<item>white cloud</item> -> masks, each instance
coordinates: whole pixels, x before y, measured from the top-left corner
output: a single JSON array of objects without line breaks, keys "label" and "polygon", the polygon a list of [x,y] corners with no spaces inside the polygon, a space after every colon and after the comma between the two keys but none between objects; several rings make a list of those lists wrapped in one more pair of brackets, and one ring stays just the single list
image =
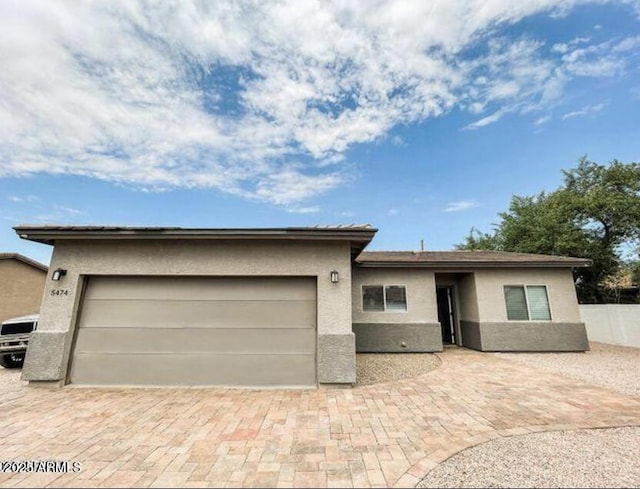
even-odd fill
[{"label": "white cloud", "polygon": [[552,51],[558,52],[563,54],[569,51],[573,47],[577,45],[588,43],[592,39],[589,37],[577,37],[566,43],[557,43],[552,46]]},{"label": "white cloud", "polygon": [[314,206],[298,207],[293,206],[295,207],[286,207],[285,210],[290,213],[305,214],[318,213],[322,209],[318,206]]},{"label": "white cloud", "polygon": [[464,68],[471,73],[478,74],[463,97],[474,101],[468,105],[470,113],[477,114],[483,111],[485,107],[493,107],[492,113],[484,116],[463,128],[470,130],[481,128],[497,121],[508,113],[527,113],[533,110],[537,110],[556,100],[562,92],[567,78],[554,59],[544,57],[544,43],[524,39],[515,42],[511,39],[499,38],[488,41],[488,51],[485,55],[465,63]]},{"label": "white cloud", "polygon": [[40,199],[36,196],[32,195],[19,196],[13,195],[11,195],[7,197],[7,199],[13,202],[34,202],[39,200]]},{"label": "white cloud", "polygon": [[595,105],[588,105],[579,110],[566,113],[562,116],[562,120],[593,114],[599,112],[607,105],[602,103]]},{"label": "white cloud", "polygon": [[395,146],[402,147],[406,147],[407,145],[406,141],[401,137],[398,135],[394,135],[390,140],[391,143]]},{"label": "white cloud", "polygon": [[393,0],[350,2],[220,0],[215,5],[189,0],[179,2],[26,0],[0,2],[0,51],[3,55],[0,79],[0,177],[41,173],[82,175],[150,190],[190,187],[210,188],[283,206],[298,205],[349,180],[349,162],[345,160],[346,150],[355,144],[383,140],[394,126],[439,116],[457,107],[479,116],[487,109],[492,113],[467,126],[470,130],[488,125],[507,113],[528,113],[557,98],[571,77],[619,74],[640,47],[634,37],[591,47],[585,39],[568,45],[561,57],[538,40],[494,38],[497,28],[543,12],[568,15],[573,5],[560,0],[408,2]]},{"label": "white cloud", "polygon": [[630,37],[624,39],[617,44],[613,47],[613,51],[617,53],[624,52],[632,51],[636,49],[640,46],[640,36],[636,36]]},{"label": "white cloud", "polygon": [[4,218],[13,222],[30,223],[77,223],[82,216],[86,216],[86,212],[76,208],[48,202],[33,195],[17,196],[11,195],[7,198],[13,202],[30,205],[20,206],[18,212],[4,212]]},{"label": "white cloud", "polygon": [[574,76],[597,77],[610,77],[618,75],[622,73],[633,58],[637,58],[640,45],[640,36],[631,36],[618,41],[611,40],[597,44],[568,50],[563,54],[562,59],[565,71]]},{"label": "white cloud", "polygon": [[396,209],[393,208],[386,211],[387,215],[393,216],[398,214],[400,212]]},{"label": "white cloud", "polygon": [[545,124],[551,120],[551,116],[547,115],[539,118],[534,121],[534,125],[536,126],[540,126]]},{"label": "white cloud", "polygon": [[73,208],[59,205],[47,206],[40,205],[36,213],[30,213],[24,217],[23,221],[38,223],[60,223],[77,224],[82,215],[83,216],[87,214],[80,210]]},{"label": "white cloud", "polygon": [[466,210],[473,208],[478,207],[479,204],[473,201],[468,201],[465,200],[461,201],[452,202],[448,203],[446,208],[442,212],[458,212]]},{"label": "white cloud", "polygon": [[464,129],[471,130],[480,129],[478,128],[484,127],[493,123],[499,120],[505,113],[502,109],[492,114],[476,121],[466,126]]},{"label": "white cloud", "polygon": [[271,174],[265,176],[263,180],[259,181],[256,187],[254,194],[247,194],[248,198],[254,195],[258,198],[267,201],[272,202],[278,205],[288,205],[296,203],[308,198],[321,194],[330,189],[335,187],[344,181],[341,174],[335,173],[320,175],[306,175],[295,169],[289,168],[276,170]]},{"label": "white cloud", "polygon": [[63,213],[74,215],[84,214],[84,212],[78,209],[73,208],[59,205],[54,205],[53,207],[54,209]]},{"label": "white cloud", "polygon": [[554,45],[553,44],[552,50],[556,52],[564,54],[565,53],[569,51],[569,45],[566,43],[558,43]]}]

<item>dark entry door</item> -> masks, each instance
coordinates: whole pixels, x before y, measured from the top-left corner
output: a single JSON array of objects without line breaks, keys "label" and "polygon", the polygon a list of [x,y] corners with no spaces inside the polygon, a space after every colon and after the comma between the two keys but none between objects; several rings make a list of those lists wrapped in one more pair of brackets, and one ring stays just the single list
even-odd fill
[{"label": "dark entry door", "polygon": [[443,344],[455,344],[455,339],[452,304],[452,287],[436,287],[437,295],[438,321],[440,322],[442,330],[442,338]]}]

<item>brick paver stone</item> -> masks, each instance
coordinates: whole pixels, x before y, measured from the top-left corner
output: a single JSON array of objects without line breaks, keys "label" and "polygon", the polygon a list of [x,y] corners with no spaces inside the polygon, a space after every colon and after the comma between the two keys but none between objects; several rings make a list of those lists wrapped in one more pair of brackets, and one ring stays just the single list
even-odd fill
[{"label": "brick paver stone", "polygon": [[61,389],[28,387],[17,382],[2,384],[1,375],[16,375],[0,369],[0,460],[65,460],[82,463],[82,471],[57,474],[0,473],[0,486],[97,487],[129,486],[136,487],[412,487],[438,463],[460,450],[501,437],[551,430],[640,425],[640,399],[489,355],[458,348],[442,353],[443,364],[439,369],[417,378],[351,389],[285,390],[253,390],[181,388],[137,389],[65,387]]}]

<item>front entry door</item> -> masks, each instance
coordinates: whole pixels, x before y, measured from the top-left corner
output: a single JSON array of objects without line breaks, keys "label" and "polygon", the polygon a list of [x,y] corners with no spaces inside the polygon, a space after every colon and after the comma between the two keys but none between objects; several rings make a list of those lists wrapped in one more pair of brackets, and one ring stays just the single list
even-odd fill
[{"label": "front entry door", "polygon": [[455,333],[453,315],[452,292],[452,287],[436,287],[437,294],[438,320],[441,324],[442,332],[442,338],[443,344],[455,344]]}]

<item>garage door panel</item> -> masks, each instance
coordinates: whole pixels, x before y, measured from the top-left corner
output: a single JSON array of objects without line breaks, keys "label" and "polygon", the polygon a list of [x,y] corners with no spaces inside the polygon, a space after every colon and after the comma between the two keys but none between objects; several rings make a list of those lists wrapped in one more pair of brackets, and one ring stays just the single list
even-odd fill
[{"label": "garage door panel", "polygon": [[69,373],[69,382],[88,385],[200,385],[243,386],[316,386],[316,308],[316,278],[312,277],[233,277],[146,277],[88,277]]},{"label": "garage door panel", "polygon": [[[96,281],[92,281],[91,287],[85,292],[85,299],[126,299],[179,300],[207,300],[214,296],[220,300],[316,300],[316,284],[314,279],[297,277],[286,277],[282,278],[272,277],[217,277],[214,281],[209,277],[146,277],[101,277]],[[250,280],[251,286],[247,288],[247,280]]]},{"label": "garage door panel", "polygon": [[90,328],[83,331],[76,341],[75,350],[76,354],[93,353],[201,353],[244,354],[248,353],[265,354],[276,352],[283,354],[315,354],[316,338],[315,330],[309,329],[205,329],[201,328],[179,329],[121,328]]},{"label": "garage door panel", "polygon": [[250,386],[309,386],[315,384],[315,369],[313,355],[220,355],[198,354],[97,354],[76,354],[71,373],[71,382],[88,385],[139,385]]},{"label": "garage door panel", "polygon": [[82,328],[107,327],[129,327],[133,324],[139,327],[154,328],[230,328],[253,328],[258,320],[261,328],[280,328],[285,324],[290,328],[314,328],[316,317],[315,301],[301,300],[281,301],[283,300],[225,301],[213,300],[207,301],[195,300],[95,300],[85,301],[80,323]]}]

